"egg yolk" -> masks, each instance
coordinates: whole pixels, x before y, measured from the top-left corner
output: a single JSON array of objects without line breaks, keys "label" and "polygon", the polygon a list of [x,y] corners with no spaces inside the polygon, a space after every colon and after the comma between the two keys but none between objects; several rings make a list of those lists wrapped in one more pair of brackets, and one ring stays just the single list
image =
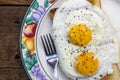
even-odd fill
[{"label": "egg yolk", "polygon": [[99,61],[97,57],[96,57],[94,53],[90,52],[87,52],[80,54],[77,58],[75,62],[75,70],[79,73],[86,76],[89,76],[97,72],[98,66],[99,68]]},{"label": "egg yolk", "polygon": [[68,33],[69,39],[71,43],[75,44],[80,46],[88,44],[91,40],[92,38],[92,31],[85,25],[74,25],[72,26],[71,27],[71,28]]}]

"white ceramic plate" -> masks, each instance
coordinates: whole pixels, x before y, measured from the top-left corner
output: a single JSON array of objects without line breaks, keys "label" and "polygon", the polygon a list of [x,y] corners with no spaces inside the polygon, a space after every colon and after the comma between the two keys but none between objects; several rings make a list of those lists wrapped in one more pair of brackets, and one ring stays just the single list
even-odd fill
[{"label": "white ceramic plate", "polygon": [[[45,54],[40,38],[40,36],[44,34],[49,33],[51,32],[52,22],[52,20],[50,18],[49,14],[48,14],[51,8],[58,7],[61,3],[65,1],[66,0],[35,0],[33,2],[28,10],[26,15],[23,21],[21,32],[20,39],[20,48],[22,60],[26,71],[30,79],[37,80],[54,80],[53,71],[53,70],[47,63],[45,58]],[[102,0],[102,9],[109,15],[113,25],[114,25],[115,30],[120,42],[120,35],[119,37],[120,31],[119,33],[120,25],[120,15],[119,17],[120,9],[120,0]],[[68,80],[68,79],[64,74],[58,67],[59,76],[59,80]],[[26,33],[30,33],[29,35]],[[32,33],[29,32],[33,31],[32,32]],[[52,1],[54,2],[49,2]],[[32,25],[32,29],[31,27]]]}]

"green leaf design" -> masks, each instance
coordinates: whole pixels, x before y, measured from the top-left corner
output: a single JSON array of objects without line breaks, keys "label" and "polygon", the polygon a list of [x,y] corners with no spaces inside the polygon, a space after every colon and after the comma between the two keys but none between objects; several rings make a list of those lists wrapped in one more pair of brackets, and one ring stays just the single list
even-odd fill
[{"label": "green leaf design", "polygon": [[32,58],[35,63],[37,63],[37,59],[35,55],[32,57]]},{"label": "green leaf design", "polygon": [[27,70],[31,70],[33,66],[29,65],[27,65]]},{"label": "green leaf design", "polygon": [[31,60],[30,58],[24,58],[25,63],[30,64]]},{"label": "green leaf design", "polygon": [[38,2],[36,1],[35,1],[32,7],[33,9],[37,9],[39,6]]},{"label": "green leaf design", "polygon": [[24,49],[25,49],[25,45],[22,43],[21,44],[21,48]]},{"label": "green leaf design", "polygon": [[37,59],[35,54],[34,56],[31,57],[33,58],[26,57],[28,58],[24,58],[24,61],[26,66],[28,70],[31,70],[33,66],[37,63]]},{"label": "green leaf design", "polygon": [[27,18],[25,21],[26,24],[29,24],[33,22],[33,19],[31,18]]},{"label": "green leaf design", "polygon": [[32,59],[31,62],[31,66],[34,66],[35,63]]},{"label": "green leaf design", "polygon": [[28,57],[30,56],[30,52],[31,51],[27,50],[25,56]]},{"label": "green leaf design", "polygon": [[50,1],[46,0],[44,2],[44,6],[46,9],[49,5],[49,2]]}]

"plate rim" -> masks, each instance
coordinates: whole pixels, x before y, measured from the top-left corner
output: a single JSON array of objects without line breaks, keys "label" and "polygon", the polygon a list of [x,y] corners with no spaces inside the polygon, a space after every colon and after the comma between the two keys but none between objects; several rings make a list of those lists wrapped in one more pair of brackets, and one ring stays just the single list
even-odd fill
[{"label": "plate rim", "polygon": [[52,7],[56,5],[56,4],[60,2],[60,0],[55,0],[55,2],[50,6],[48,8],[45,13],[41,19],[38,23],[38,26],[40,27],[37,27],[36,31],[35,35],[36,33],[35,40],[36,53],[38,61],[41,66],[43,70],[49,78],[51,80],[53,79],[49,76],[49,75],[45,70],[43,66],[44,66],[41,62],[41,60],[40,60],[38,52],[39,52],[37,47],[39,46],[37,45],[36,45],[38,41],[38,36],[37,36],[39,32],[39,28],[42,27],[40,26],[43,21],[43,20],[45,17],[49,12],[51,8]]},{"label": "plate rim", "polygon": [[30,80],[32,80],[32,78],[29,73],[25,64],[23,57],[22,46],[21,45],[22,39],[22,35],[24,26],[25,20],[27,16],[29,11],[30,11],[31,7],[33,6],[36,1],[37,0],[33,0],[29,7],[28,8],[23,19],[20,31],[19,42],[19,46],[20,50],[19,48],[20,52],[20,57],[24,68],[25,72]]},{"label": "plate rim", "polygon": [[[48,14],[49,9],[57,2],[61,0],[54,0],[51,4],[48,0],[33,0],[33,1],[28,8],[23,19],[21,26],[19,39],[19,43],[20,57],[25,71],[27,75],[30,80],[34,79],[37,80],[37,77],[36,77],[32,75],[31,74],[30,72],[35,65],[34,63],[34,66],[29,70],[28,71],[27,66],[24,59],[24,55],[22,50],[23,50],[24,50],[24,49],[22,49],[22,44],[25,46],[25,50],[26,50],[28,50],[22,40],[22,37],[26,35],[23,35],[24,33],[25,26],[29,25],[29,23],[27,23],[26,22],[28,17],[31,18],[32,17],[31,13],[32,15],[36,9],[37,11],[38,7],[41,7],[45,9],[45,10],[41,17],[38,21],[37,23],[35,20],[34,21],[33,19],[31,23],[30,21],[30,25],[33,21],[34,23],[35,21],[36,27],[35,36],[33,37],[34,41],[34,47],[35,49],[34,50],[37,62],[35,63],[38,64],[39,64],[39,68],[42,75],[43,76],[39,78],[42,79],[42,77],[45,77],[44,80],[51,80],[51,76],[50,78],[47,72],[46,74],[46,71],[42,69],[45,69],[40,66],[43,66],[39,60],[38,58],[39,58],[37,53],[36,50],[37,52],[36,45],[36,34],[38,30],[39,26],[41,23],[42,19],[44,19],[45,15]],[[36,3],[38,4],[37,8],[34,9],[33,7],[37,4]],[[41,2],[39,1],[44,2],[44,4],[40,3]],[[48,3],[45,4],[45,2],[46,1],[48,1]],[[46,4],[48,5],[46,6],[45,7]]]}]

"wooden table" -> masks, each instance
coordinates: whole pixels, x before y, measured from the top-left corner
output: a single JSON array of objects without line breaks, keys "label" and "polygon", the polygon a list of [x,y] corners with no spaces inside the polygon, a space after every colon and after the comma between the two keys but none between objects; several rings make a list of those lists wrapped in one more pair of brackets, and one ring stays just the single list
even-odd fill
[{"label": "wooden table", "polygon": [[29,6],[33,0],[0,0],[0,80],[29,80],[27,76],[23,67],[22,62],[20,57],[19,46],[19,38],[20,32],[22,21],[27,10]]}]

